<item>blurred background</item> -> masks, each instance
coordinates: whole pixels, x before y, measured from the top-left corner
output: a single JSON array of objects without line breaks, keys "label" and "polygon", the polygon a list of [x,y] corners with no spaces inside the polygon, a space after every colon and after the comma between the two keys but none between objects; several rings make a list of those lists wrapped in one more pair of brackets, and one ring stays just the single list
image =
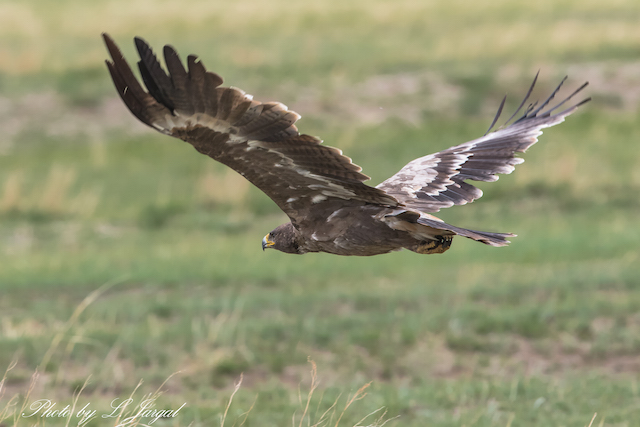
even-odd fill
[{"label": "blurred background", "polygon": [[[640,144],[640,3],[634,0],[440,1],[327,0],[320,2],[285,1],[3,0],[0,8],[0,369],[9,368],[0,391],[0,417],[19,425],[20,404],[44,397],[68,405],[84,383],[79,401],[108,414],[111,400],[163,390],[158,407],[175,409],[186,403],[179,416],[156,425],[218,425],[239,376],[244,378],[225,420],[250,425],[367,425],[430,426],[584,426],[598,413],[594,426],[628,426],[640,423],[638,385],[640,369]],[[363,259],[309,253],[301,258],[259,248],[262,236],[287,219],[268,198],[235,174],[180,141],[162,135],[136,121],[117,96],[106,70],[101,32],[109,32],[132,65],[137,59],[132,38],[142,35],[157,51],[171,43],[183,57],[196,53],[208,68],[261,101],[280,101],[303,116],[298,128],[344,150],[378,184],[411,160],[485,134],[503,95],[508,94],[505,118],[517,107],[538,69],[541,73],[532,99],[543,99],[568,74],[564,95],[588,80],[591,101],[561,125],[547,130],[513,174],[480,186],[486,195],[473,204],[441,211],[440,217],[458,226],[519,234],[508,248],[493,248],[460,238],[446,254],[427,256],[404,252]],[[313,377],[308,357],[317,364],[318,385],[305,412]],[[365,398],[349,400],[370,381]],[[113,420],[95,419],[91,425],[113,425]],[[48,418],[48,426],[66,421]]]}]

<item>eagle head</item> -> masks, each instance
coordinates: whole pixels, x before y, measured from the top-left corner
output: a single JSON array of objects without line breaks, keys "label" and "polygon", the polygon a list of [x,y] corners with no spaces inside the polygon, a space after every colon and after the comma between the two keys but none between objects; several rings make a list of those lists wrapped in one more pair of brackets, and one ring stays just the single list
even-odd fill
[{"label": "eagle head", "polygon": [[283,224],[277,227],[265,236],[262,240],[262,246],[263,250],[266,248],[271,248],[276,249],[282,252],[294,254],[301,254],[305,252],[300,251],[298,243],[298,232],[290,222],[286,224]]}]

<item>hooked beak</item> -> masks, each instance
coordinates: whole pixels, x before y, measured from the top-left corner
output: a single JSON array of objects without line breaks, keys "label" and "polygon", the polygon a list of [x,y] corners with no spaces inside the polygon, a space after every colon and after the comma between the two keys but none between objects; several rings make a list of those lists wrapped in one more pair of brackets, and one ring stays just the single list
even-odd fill
[{"label": "hooked beak", "polygon": [[263,251],[267,248],[269,248],[275,245],[275,242],[274,242],[269,239],[270,235],[271,234],[266,234],[262,240],[262,247]]}]

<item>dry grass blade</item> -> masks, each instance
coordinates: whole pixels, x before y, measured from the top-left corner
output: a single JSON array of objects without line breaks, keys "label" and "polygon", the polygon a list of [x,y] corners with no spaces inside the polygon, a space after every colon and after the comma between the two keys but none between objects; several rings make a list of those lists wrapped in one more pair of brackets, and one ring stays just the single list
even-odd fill
[{"label": "dry grass blade", "polygon": [[381,427],[388,423],[388,422],[399,418],[399,415],[395,417],[388,419],[384,419],[388,411],[383,407],[381,407],[372,412],[364,417],[356,423],[354,427],[361,427],[361,423],[365,420],[373,415],[383,411],[377,419],[373,423],[366,426],[367,427]]},{"label": "dry grass blade", "polygon": [[[31,395],[39,378],[39,373],[37,370],[32,374],[29,387],[27,392],[22,403],[20,410],[16,411],[12,414],[14,419],[14,426],[18,426],[18,421],[23,413],[28,407],[29,398]],[[16,394],[12,399],[15,403],[15,399],[19,398],[18,397]]]},{"label": "dry grass blade", "polygon": [[256,395],[252,404],[248,410],[244,413],[240,415],[244,415],[244,417],[242,421],[239,426],[240,427],[242,427],[245,423],[249,414],[253,409],[256,403],[257,399],[258,396]]},{"label": "dry grass blade", "polygon": [[101,296],[105,292],[112,287],[123,282],[127,279],[122,277],[105,283],[97,289],[88,294],[80,304],[76,308],[69,319],[64,326],[54,337],[50,346],[44,356],[40,365],[41,369],[46,370],[53,354],[65,335],[77,321],[80,316],[85,310],[89,306]]},{"label": "dry grass blade", "polygon": [[373,383],[371,382],[370,382],[360,387],[352,397],[347,403],[344,408],[335,424],[336,427],[337,427],[340,421],[347,410],[354,402],[360,400],[365,397],[367,393],[364,391]]},{"label": "dry grass blade", "polygon": [[[118,426],[119,425],[137,425],[138,421],[133,417],[124,418],[121,423],[120,421],[125,414],[125,409],[127,405],[121,405],[121,408],[114,425]],[[139,389],[143,382],[143,380],[141,379],[131,393],[128,400],[132,401],[134,396],[135,392]],[[135,424],[132,423],[135,422]]]},{"label": "dry grass blade", "polygon": [[[241,374],[239,380],[235,383],[233,392],[232,393],[226,406],[225,409],[224,413],[221,419],[221,427],[225,427],[224,426],[229,409],[232,403],[233,399],[235,395],[238,391],[239,390],[243,380],[243,374]],[[245,415],[245,419],[246,421],[246,417]]]},{"label": "dry grass blade", "polygon": [[[312,365],[311,372],[311,383],[304,410],[297,427],[302,427],[302,423],[306,416],[308,412],[309,406],[314,392],[318,386],[317,377],[317,366],[314,361],[308,358],[308,362]],[[294,426],[295,424],[295,413],[294,415]],[[301,398],[300,393],[299,394],[299,398]]]},{"label": "dry grass blade", "polygon": [[[75,393],[74,391],[74,397],[72,403],[71,409],[67,418],[65,425],[65,427],[68,427],[72,419],[72,415],[76,413],[75,409],[79,398],[83,391],[84,391],[90,380],[90,377],[85,380],[85,381],[80,389]],[[87,418],[83,417],[79,423],[80,424],[84,425],[92,418]]]},{"label": "dry grass blade", "polygon": [[[13,396],[5,405],[4,408],[0,409],[0,423],[6,419],[10,417],[13,412],[11,410],[15,405],[17,397]],[[9,371],[15,368],[18,360],[14,359],[7,368],[0,382],[0,399],[4,398],[5,391],[4,387]]]}]

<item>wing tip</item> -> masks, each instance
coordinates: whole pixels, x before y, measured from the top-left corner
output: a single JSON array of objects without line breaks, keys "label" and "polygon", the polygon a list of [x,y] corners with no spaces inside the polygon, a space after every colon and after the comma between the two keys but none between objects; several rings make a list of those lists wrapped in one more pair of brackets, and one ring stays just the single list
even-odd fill
[{"label": "wing tip", "polygon": [[[589,85],[588,81],[584,83],[575,90],[569,95],[556,105],[545,110],[545,109],[559,92],[561,88],[568,79],[568,75],[565,75],[555,89],[545,101],[539,107],[536,102],[529,105],[521,117],[511,122],[524,106],[531,95],[540,74],[540,70],[538,70],[524,98],[516,110],[511,116],[499,129],[503,129],[512,125],[520,122],[537,118],[551,118],[561,116],[563,117],[573,113],[577,108],[591,100],[591,97],[581,101],[559,113],[551,114],[556,110],[570,100]],[[496,116],[485,136],[491,131],[498,117]],[[501,113],[502,103],[498,111]]]},{"label": "wing tip", "polygon": [[123,56],[119,48],[113,39],[108,33],[105,32],[101,33],[104,42],[110,55],[113,60],[108,62],[114,63],[116,59],[116,55],[123,58]]}]

